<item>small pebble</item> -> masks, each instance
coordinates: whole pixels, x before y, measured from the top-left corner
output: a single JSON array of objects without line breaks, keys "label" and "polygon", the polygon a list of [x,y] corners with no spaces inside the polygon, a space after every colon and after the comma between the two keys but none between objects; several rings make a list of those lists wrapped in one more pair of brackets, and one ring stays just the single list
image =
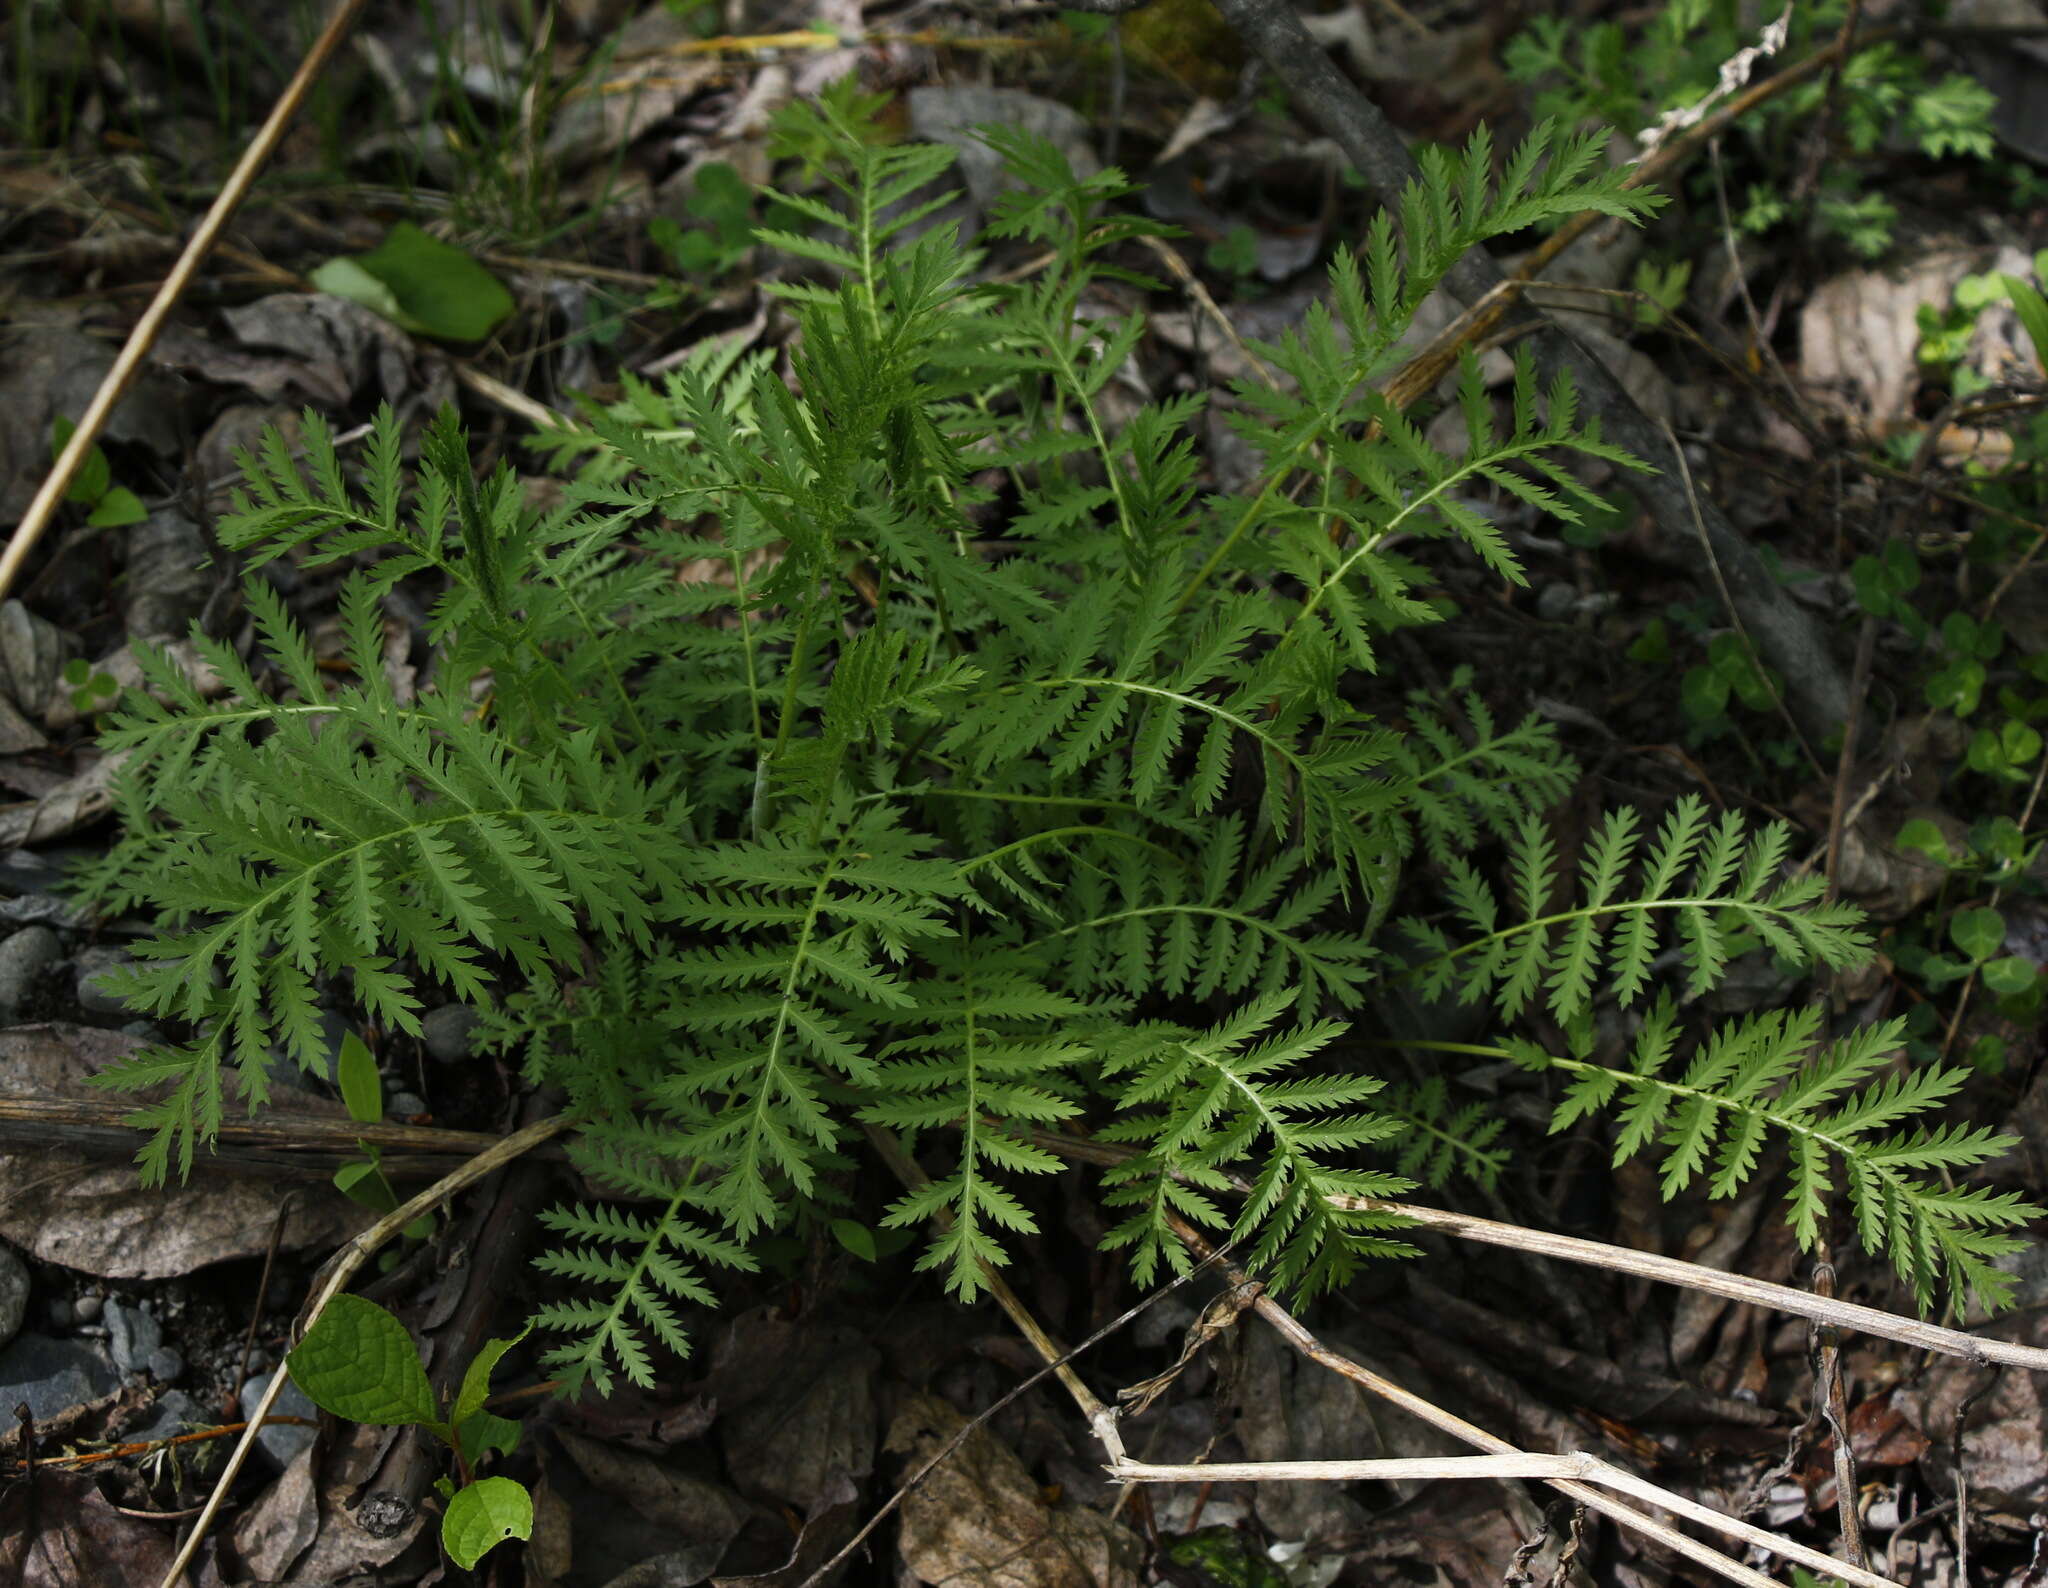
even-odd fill
[{"label": "small pebble", "polygon": [[31,1416],[39,1422],[114,1391],[121,1383],[98,1349],[79,1340],[57,1340],[30,1332],[21,1334],[10,1345],[0,1348],[0,1402],[11,1416],[16,1404],[26,1402]]},{"label": "small pebble", "polygon": [[416,1513],[413,1505],[396,1492],[381,1491],[367,1496],[357,1510],[355,1517],[356,1524],[372,1537],[380,1539],[394,1538],[410,1523]]},{"label": "small pebble", "polygon": [[386,1117],[401,1122],[408,1120],[414,1116],[430,1112],[424,1100],[410,1091],[399,1091],[391,1094],[386,1103]]},{"label": "small pebble", "polygon": [[251,1349],[247,1361],[247,1371],[253,1374],[262,1372],[272,1366],[274,1359],[268,1350],[259,1346]]},{"label": "small pebble", "polygon": [[84,930],[90,923],[90,914],[73,901],[46,893],[23,893],[0,903],[0,919],[15,925],[37,924],[72,931]]},{"label": "small pebble", "polygon": [[13,1340],[20,1331],[26,1316],[30,1287],[30,1278],[26,1266],[8,1245],[0,1242],[0,1346],[4,1346]]},{"label": "small pebble", "polygon": [[13,1024],[21,1007],[27,1003],[44,970],[62,958],[62,946],[55,931],[46,925],[30,925],[7,936],[0,944],[0,1023]]},{"label": "small pebble", "polygon": [[[258,1435],[258,1445],[281,1470],[303,1450],[311,1445],[317,1432],[318,1409],[296,1384],[287,1380],[270,1411],[271,1416],[294,1416],[308,1419],[307,1424],[266,1425]],[[269,1376],[259,1374],[248,1378],[241,1387],[238,1398],[244,1417],[253,1415],[268,1386]]]},{"label": "small pebble", "polygon": [[471,1039],[476,1017],[472,1010],[462,1005],[445,1005],[430,1012],[423,1018],[421,1039],[431,1057],[441,1062],[454,1062],[468,1057],[471,1051]]},{"label": "small pebble", "polygon": [[105,1305],[104,1314],[109,1329],[110,1349],[117,1370],[125,1374],[148,1371],[162,1381],[176,1377],[183,1369],[182,1358],[164,1346],[161,1326],[149,1308],[116,1300]]},{"label": "small pebble", "polygon": [[46,1311],[49,1326],[52,1330],[61,1331],[68,1330],[74,1326],[77,1320],[74,1306],[68,1298],[53,1298],[47,1305]]},{"label": "small pebble", "polygon": [[103,1298],[96,1295],[87,1294],[77,1297],[73,1304],[74,1320],[81,1325],[97,1322],[103,1310]]},{"label": "small pebble", "polygon": [[75,957],[77,999],[82,1010],[90,1014],[105,1016],[127,1016],[132,1013],[124,1001],[100,985],[100,978],[109,971],[124,969],[133,964],[132,956],[124,949],[103,945],[82,948]]},{"label": "small pebble", "polygon": [[1577,607],[1579,596],[1578,588],[1568,583],[1559,582],[1546,585],[1539,594],[1536,605],[1537,616],[1544,621],[1562,621],[1571,615]]}]

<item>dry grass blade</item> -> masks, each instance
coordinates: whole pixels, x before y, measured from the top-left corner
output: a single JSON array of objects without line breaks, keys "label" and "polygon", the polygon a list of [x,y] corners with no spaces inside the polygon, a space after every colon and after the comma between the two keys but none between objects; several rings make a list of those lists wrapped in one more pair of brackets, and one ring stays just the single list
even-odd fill
[{"label": "dry grass blade", "polygon": [[[1418,1227],[1460,1239],[1509,1248],[1688,1288],[1975,1362],[2004,1364],[2048,1372],[2048,1349],[1979,1336],[1870,1307],[1660,1255],[1413,1204],[1337,1194],[1331,1200],[1335,1206],[1400,1217]],[[1129,1160],[1131,1149],[1083,1141],[1053,1132],[1033,1131],[1031,1141],[1079,1161],[1111,1165]],[[1249,1188],[1241,1180],[1234,1188],[1242,1195]]]},{"label": "dry grass blade", "polygon": [[[1520,1451],[1505,1441],[1326,1346],[1270,1296],[1259,1296],[1253,1308],[1298,1353],[1425,1422],[1493,1456],[1530,1461],[1598,1462],[1591,1456],[1546,1457]],[[1533,1474],[1576,1502],[1652,1540],[1729,1581],[1755,1588],[1777,1588],[1772,1579],[1622,1502],[1580,1476]],[[1795,1560],[1814,1554],[1832,1576],[1849,1577],[1854,1570],[1828,1557],[1736,1521],[1602,1462],[1601,1482]],[[1177,1216],[1168,1215],[1175,1234],[1196,1258],[1207,1261],[1215,1254],[1207,1241]],[[1866,1574],[1858,1580],[1864,1588],[1897,1588],[1896,1584]],[[1119,1443],[1111,1443],[1112,1470],[1128,1466]],[[1247,1276],[1232,1264],[1221,1271],[1234,1284],[1243,1284]],[[1222,1468],[1196,1468],[1204,1480],[1221,1475]],[[1285,1475],[1296,1479],[1315,1475],[1291,1470]],[[1282,1463],[1287,1470],[1319,1463]],[[1370,1463],[1339,1463],[1345,1466],[1386,1465]]]},{"label": "dry grass blade", "polygon": [[1712,1510],[1582,1451],[1555,1455],[1519,1453],[1461,1457],[1218,1463],[1162,1465],[1125,1460],[1112,1466],[1114,1476],[1133,1482],[1253,1482],[1514,1479],[1568,1480],[1615,1489],[1822,1574],[1866,1588],[1903,1588],[1896,1581]]}]

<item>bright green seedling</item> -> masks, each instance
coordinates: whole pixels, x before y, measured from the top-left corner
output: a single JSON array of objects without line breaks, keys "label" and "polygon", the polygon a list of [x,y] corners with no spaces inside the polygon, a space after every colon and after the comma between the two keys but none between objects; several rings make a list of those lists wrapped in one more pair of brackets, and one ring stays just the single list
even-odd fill
[{"label": "bright green seedling", "polygon": [[485,337],[513,312],[514,301],[502,282],[467,252],[433,237],[409,222],[400,222],[371,253],[332,259],[313,272],[312,281],[323,291],[360,303],[411,332],[444,340],[470,342]]},{"label": "bright green seedling", "polygon": [[[1731,631],[1712,636],[1704,664],[1687,669],[1681,684],[1680,705],[1691,727],[1691,739],[1697,743],[1734,733],[1748,746],[1732,714],[1735,705],[1757,714],[1776,712],[1783,680],[1756,658],[1742,635]],[[1780,766],[1792,763],[1797,749],[1782,738],[1764,741],[1761,750]]]},{"label": "bright green seedling", "polygon": [[[2015,1018],[2031,1015],[2040,1001],[2035,996],[2041,979],[2041,968],[2022,954],[2001,954],[2006,942],[2006,920],[1998,910],[1986,907],[1961,911],[1950,920],[1950,937],[1956,948],[1965,956],[1987,989],[2001,1001],[2001,1012]],[[2006,1008],[2017,999],[2028,1008]]]},{"label": "bright green seedling", "polygon": [[[147,510],[135,492],[113,483],[111,464],[102,448],[93,446],[67,490],[65,499],[88,508],[88,526],[102,528],[119,527],[139,522],[147,517]],[[53,460],[60,456],[76,429],[75,421],[60,415],[53,420],[51,450]]]},{"label": "bright green seedling", "polygon": [[2003,630],[1995,621],[1977,622],[1965,613],[1955,611],[1945,619],[1939,631],[1947,662],[1925,681],[1924,692],[1928,705],[1963,718],[1977,711],[1986,677],[1986,664],[1996,659],[2004,644]]},{"label": "bright green seedling", "polygon": [[74,658],[66,662],[62,672],[63,681],[69,687],[72,704],[81,716],[92,717],[109,710],[117,701],[121,692],[121,685],[111,674],[96,669],[82,658]]},{"label": "bright green seedling", "polygon": [[1634,270],[1633,288],[1639,296],[1634,308],[1635,319],[1641,326],[1654,327],[1678,311],[1684,301],[1692,272],[1690,260],[1678,260],[1664,267],[1649,261],[1639,262]]},{"label": "bright green seedling", "polygon": [[734,269],[755,241],[754,192],[728,163],[706,162],[696,173],[693,189],[683,207],[703,225],[686,229],[667,217],[659,216],[649,223],[649,236],[668,254],[680,273],[697,276],[721,276]]},{"label": "bright green seedling", "polygon": [[437,1486],[447,1504],[442,1523],[442,1543],[451,1559],[468,1571],[496,1543],[531,1536],[532,1502],[523,1485],[501,1476],[473,1479],[472,1470],[488,1451],[510,1454],[517,1446],[521,1425],[485,1410],[491,1376],[503,1355],[525,1336],[490,1340],[470,1363],[452,1406],[443,1418],[409,1333],[391,1313],[363,1297],[345,1294],[333,1298],[285,1362],[293,1381],[323,1410],[352,1421],[380,1426],[417,1426],[451,1447],[463,1482],[442,1478]]},{"label": "bright green seedling", "polygon": [[1858,603],[1871,616],[1894,619],[1913,638],[1918,639],[1928,633],[1928,625],[1908,598],[1918,587],[1922,576],[1919,560],[1911,545],[1900,539],[1887,542],[1879,555],[1857,557],[1851,567],[1851,584]]},{"label": "bright green seedling", "polygon": [[1210,244],[1205,251],[1205,263],[1212,269],[1241,279],[1254,276],[1258,270],[1259,260],[1257,233],[1249,226],[1241,223],[1232,226],[1218,239]]},{"label": "bright green seedling", "polygon": [[[382,1084],[373,1054],[353,1030],[345,1035],[336,1063],[336,1080],[349,1115],[359,1123],[376,1124],[383,1119]],[[358,1146],[365,1156],[343,1165],[334,1175],[334,1185],[352,1200],[382,1215],[396,1211],[399,1205],[398,1195],[381,1169],[381,1154],[376,1145],[358,1140]],[[434,1231],[434,1216],[426,1214],[408,1224],[402,1232],[406,1239],[424,1239]],[[397,1252],[386,1252],[384,1263],[386,1270],[395,1264]]]}]

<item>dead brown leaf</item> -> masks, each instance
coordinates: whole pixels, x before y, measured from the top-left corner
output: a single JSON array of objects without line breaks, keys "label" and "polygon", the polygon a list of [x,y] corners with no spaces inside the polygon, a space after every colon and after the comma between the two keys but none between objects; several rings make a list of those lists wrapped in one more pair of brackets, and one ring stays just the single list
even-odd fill
[{"label": "dead brown leaf", "polygon": [[[953,1588],[1123,1588],[1137,1583],[1138,1541],[1110,1519],[1084,1507],[1050,1505],[1016,1456],[985,1428],[978,1428],[903,1501],[901,1547],[907,1566],[921,1581]],[[888,1449],[909,1453],[909,1470],[917,1470],[956,1435],[966,1420],[945,1401],[923,1394],[913,1397],[890,1428]]]},{"label": "dead brown leaf", "polygon": [[764,1307],[741,1317],[721,1340],[705,1392],[717,1401],[722,1445],[733,1481],[744,1493],[776,1499],[807,1512],[839,1477],[860,1481],[873,1470],[877,1433],[873,1383],[880,1357],[865,1330],[814,1319],[792,1321]]},{"label": "dead brown leaf", "polygon": [[1959,250],[1945,250],[1925,256],[1900,270],[1852,270],[1822,282],[1802,309],[1799,321],[1799,378],[1812,400],[1872,438],[1881,438],[1912,425],[1911,401],[1924,376],[1917,356],[1921,337],[1917,316],[1921,306],[1947,307],[1956,282],[1976,267],[1972,254]]},{"label": "dead brown leaf", "polygon": [[[1907,1425],[1926,1441],[1920,1468],[1937,1493],[1952,1493],[1955,1476],[1951,1444],[1957,1413],[1968,1403],[1961,1448],[1973,1503],[2026,1516],[2048,1499],[2048,1453],[2044,1453],[2044,1428],[2048,1428],[2048,1393],[2037,1375],[2011,1370],[2002,1371],[1957,1358],[1930,1358],[1921,1377],[1895,1391],[1892,1398]],[[2035,1345],[2048,1341],[2048,1318],[2036,1310],[1996,1321],[1984,1327],[1987,1334]]]},{"label": "dead brown leaf", "polygon": [[172,1557],[172,1534],[163,1526],[119,1513],[89,1480],[44,1473],[0,1491],[0,1575],[14,1588],[144,1588],[159,1581]]}]

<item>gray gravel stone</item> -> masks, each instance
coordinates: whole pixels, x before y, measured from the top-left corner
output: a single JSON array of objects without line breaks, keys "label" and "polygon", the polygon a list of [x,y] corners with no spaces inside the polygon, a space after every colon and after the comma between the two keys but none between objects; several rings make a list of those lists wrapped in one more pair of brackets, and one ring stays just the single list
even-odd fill
[{"label": "gray gravel stone", "polygon": [[125,1432],[122,1438],[138,1442],[170,1438],[188,1431],[188,1425],[205,1425],[212,1422],[196,1401],[182,1390],[170,1389],[159,1395],[148,1421]]},{"label": "gray gravel stone", "polygon": [[385,1110],[387,1119],[406,1120],[413,1116],[429,1112],[427,1104],[418,1095],[408,1091],[393,1092],[387,1099]]},{"label": "gray gravel stone", "polygon": [[[312,1443],[318,1429],[309,1425],[272,1425],[262,1429],[258,1437],[258,1446],[281,1470]],[[295,1416],[313,1420],[319,1416],[318,1409],[297,1385],[288,1380],[270,1411],[270,1416]],[[259,1375],[250,1377],[242,1386],[238,1398],[244,1417],[252,1417],[268,1386],[269,1378]]]},{"label": "gray gravel stone", "polygon": [[12,898],[20,895],[49,892],[66,878],[68,865],[80,858],[80,851],[62,850],[39,852],[18,848],[0,858],[0,894]]},{"label": "gray gravel stone", "polygon": [[109,1331],[109,1347],[116,1369],[124,1374],[140,1370],[149,1354],[162,1346],[162,1331],[154,1317],[141,1307],[113,1299],[105,1305],[103,1316]]},{"label": "gray gravel stone", "polygon": [[84,928],[90,920],[89,912],[78,904],[49,893],[34,892],[0,900],[0,920],[13,925],[45,925],[74,931]]},{"label": "gray gravel stone", "polygon": [[77,1297],[73,1304],[74,1318],[78,1324],[87,1324],[97,1322],[103,1310],[103,1300],[100,1296],[88,1294]]},{"label": "gray gravel stone", "polygon": [[0,1346],[4,1346],[20,1332],[25,1317],[30,1290],[30,1280],[26,1267],[10,1246],[0,1242]]},{"label": "gray gravel stone", "polygon": [[50,1300],[46,1308],[48,1326],[55,1330],[63,1331],[72,1328],[76,1322],[76,1314],[71,1301],[67,1298],[58,1297]]},{"label": "gray gravel stone", "polygon": [[145,1306],[137,1306],[116,1300],[106,1304],[104,1314],[109,1333],[109,1348],[117,1370],[123,1373],[147,1372],[158,1382],[169,1382],[184,1371],[184,1360],[176,1350],[164,1345],[161,1326]]},{"label": "gray gravel stone", "polygon": [[24,1400],[37,1421],[46,1420],[70,1407],[99,1398],[119,1388],[119,1378],[101,1354],[83,1341],[58,1340],[26,1332],[0,1352],[0,1405],[10,1409]]},{"label": "gray gravel stone", "polygon": [[1561,621],[1571,616],[1579,602],[1579,590],[1570,583],[1557,582],[1545,586],[1539,594],[1536,607],[1538,617],[1545,621]]},{"label": "gray gravel stone", "polygon": [[429,1012],[422,1020],[422,1041],[430,1056],[441,1062],[454,1062],[467,1058],[472,1050],[472,1035],[476,1020],[475,1012],[463,1005],[445,1005]]},{"label": "gray gravel stone", "polygon": [[47,925],[31,925],[13,933],[0,942],[0,1024],[14,1024],[19,1008],[24,1006],[43,971],[62,957],[62,946],[55,932]]},{"label": "gray gravel stone", "polygon": [[124,949],[108,945],[95,945],[80,950],[75,957],[77,998],[82,1009],[89,1013],[105,1016],[117,1016],[131,1013],[126,1004],[98,984],[98,978],[109,971],[130,966],[133,962],[132,956]]}]

